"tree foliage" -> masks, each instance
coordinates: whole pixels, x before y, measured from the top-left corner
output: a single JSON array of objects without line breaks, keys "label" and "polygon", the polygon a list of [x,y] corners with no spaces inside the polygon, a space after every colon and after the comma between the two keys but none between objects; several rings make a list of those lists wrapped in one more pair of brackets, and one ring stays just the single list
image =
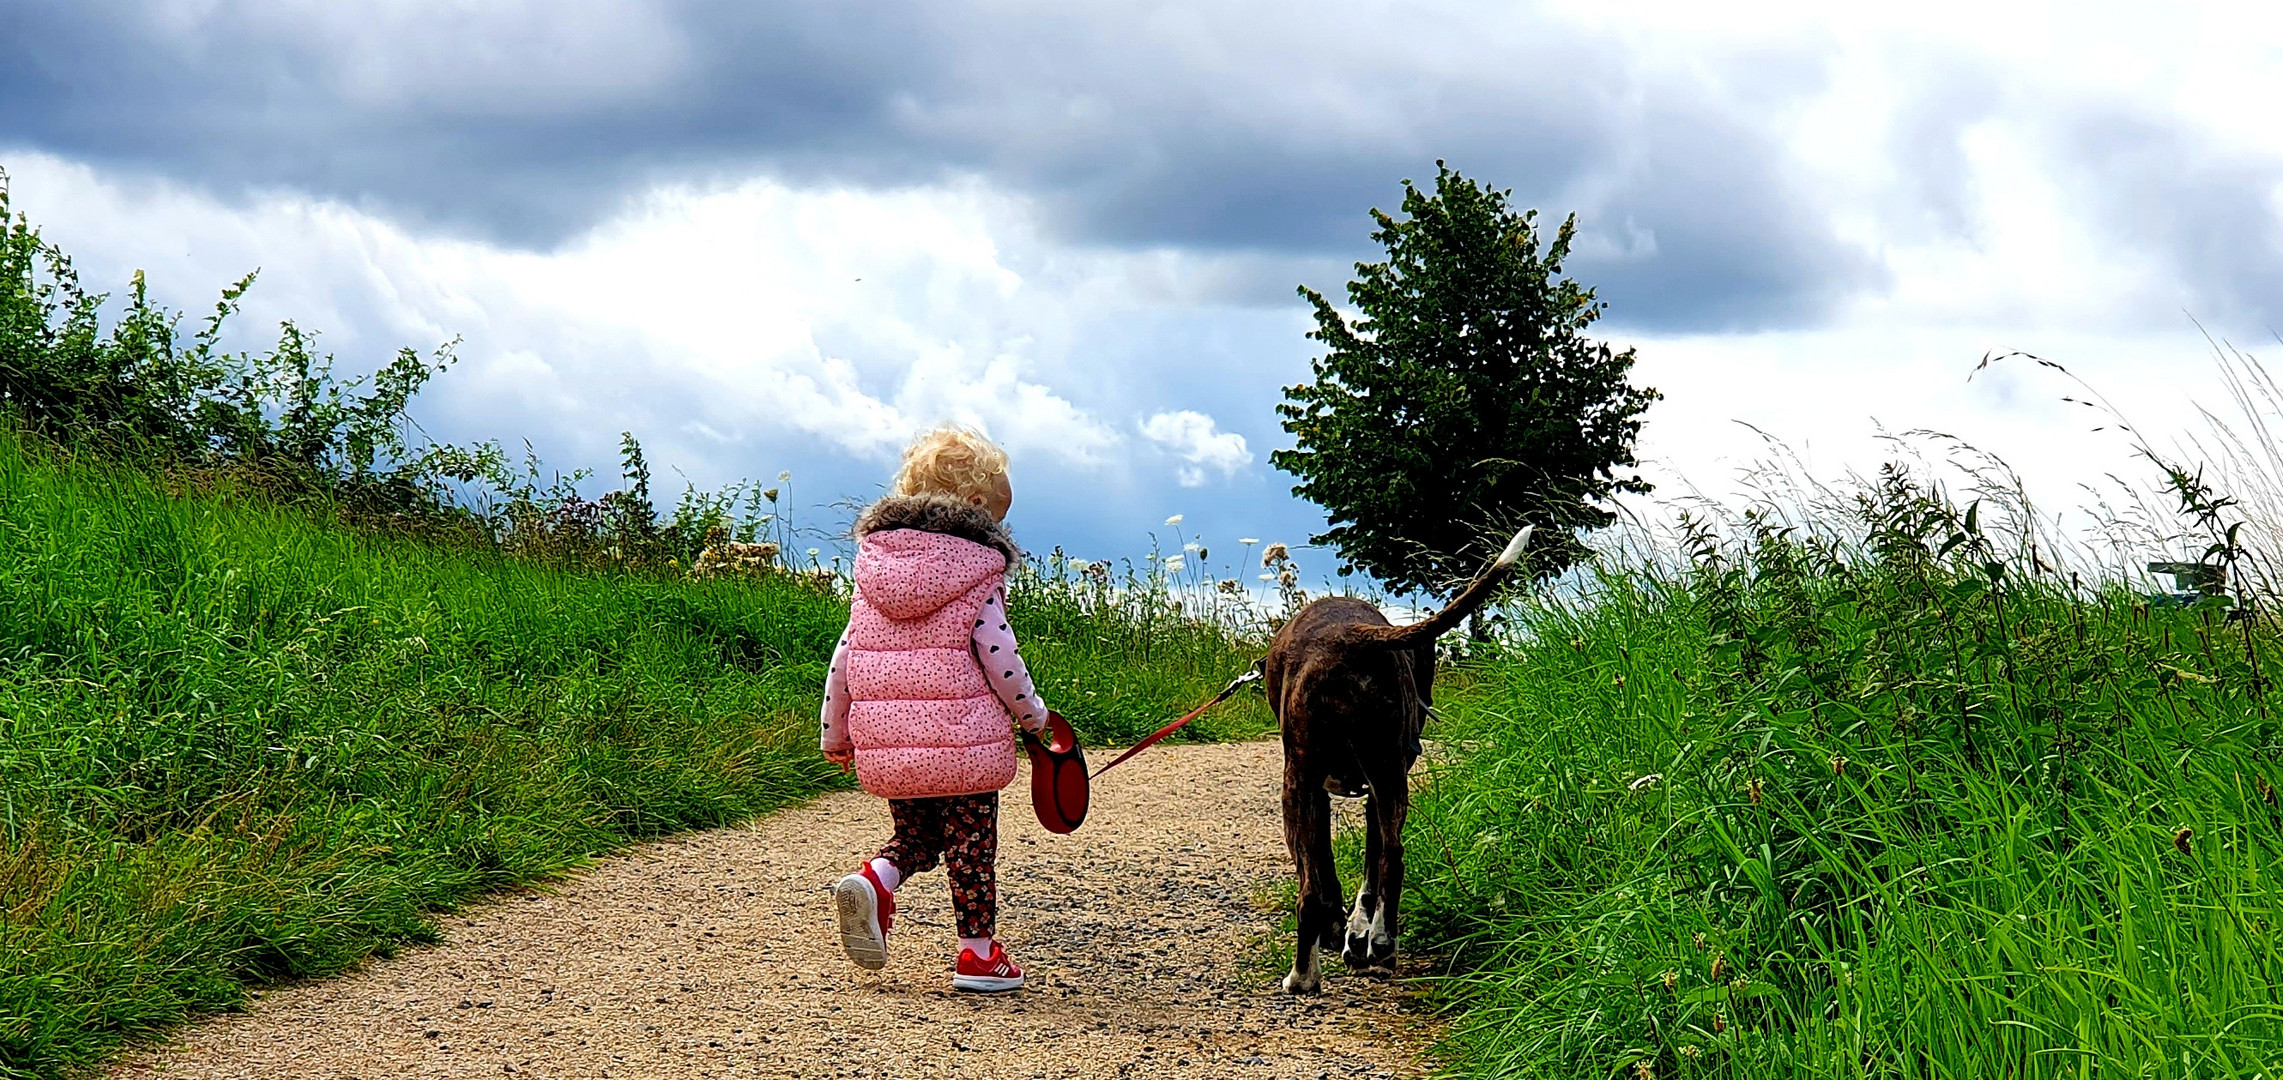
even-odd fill
[{"label": "tree foliage", "polygon": [[212,313],[186,336],[180,315],[151,300],[143,272],[137,271],[119,314],[107,331],[101,318],[109,296],[84,289],[70,259],[12,211],[4,174],[0,174],[0,407],[12,420],[54,440],[128,459],[171,465],[229,464],[260,470],[283,484],[402,507],[419,503],[405,432],[407,404],[431,378],[454,363],[451,343],[428,358],[406,348],[367,379],[336,378],[331,357],[315,350],[316,333],[283,322],[276,346],[263,354],[221,349],[224,327],[255,280],[251,273],[224,290]]},{"label": "tree foliage", "polygon": [[1584,554],[1579,534],[1616,520],[1604,504],[1614,493],[1650,490],[1631,468],[1641,415],[1660,394],[1627,382],[1635,355],[1583,336],[1604,308],[1591,289],[1561,275],[1576,232],[1573,216],[1543,245],[1533,211],[1513,211],[1505,191],[1484,187],[1439,163],[1432,194],[1406,181],[1402,220],[1373,209],[1386,261],[1360,264],[1346,294],[1358,317],[1343,316],[1322,294],[1303,286],[1325,354],[1313,362],[1314,381],[1289,387],[1278,410],[1297,446],[1272,454],[1274,465],[1300,479],[1293,492],[1325,508],[1333,526],[1312,541],[1336,550],[1346,570],[1359,569],[1397,589],[1442,594],[1471,577],[1508,532],[1526,522],[1537,527],[1530,566],[1540,576],[1559,573]]}]

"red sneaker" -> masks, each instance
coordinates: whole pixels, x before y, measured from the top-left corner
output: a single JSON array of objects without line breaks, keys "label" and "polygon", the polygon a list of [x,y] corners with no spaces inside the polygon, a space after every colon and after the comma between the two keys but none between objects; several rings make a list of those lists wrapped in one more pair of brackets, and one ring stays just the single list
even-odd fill
[{"label": "red sneaker", "polygon": [[1024,973],[1007,956],[1002,946],[994,940],[990,957],[986,961],[970,949],[962,948],[952,982],[955,989],[980,992],[1002,992],[1020,989],[1024,984]]},{"label": "red sneaker", "polygon": [[884,967],[887,959],[886,935],[891,926],[895,907],[892,892],[883,887],[868,860],[858,872],[842,878],[834,888],[842,945],[852,962],[866,969],[877,970]]}]

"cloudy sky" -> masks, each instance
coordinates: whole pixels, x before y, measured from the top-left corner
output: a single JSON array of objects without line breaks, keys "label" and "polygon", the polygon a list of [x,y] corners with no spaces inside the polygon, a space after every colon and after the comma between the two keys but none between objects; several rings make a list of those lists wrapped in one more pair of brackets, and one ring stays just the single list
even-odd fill
[{"label": "cloudy sky", "polygon": [[2283,17],[2273,5],[1922,3],[1912,5],[1412,2],[1053,4],[686,0],[373,1],[0,2],[0,152],[18,207],[111,288],[142,267],[170,303],[199,311],[229,279],[261,268],[242,328],[251,346],[283,317],[317,329],[348,370],[459,337],[461,362],[418,403],[419,422],[439,440],[528,439],[553,464],[610,465],[621,429],[643,437],[660,472],[706,485],[789,470],[809,524],[843,523],[833,500],[875,492],[911,430],[945,418],[984,425],[1015,454],[1019,536],[1092,556],[1138,553],[1169,514],[1226,551],[1238,535],[1298,539],[1322,522],[1266,461],[1286,441],[1271,410],[1312,356],[1297,283],[1335,294],[1370,247],[1368,214],[1443,159],[1552,217],[1577,213],[1584,238],[1570,268],[1610,305],[1601,333],[1640,352],[1639,379],[1664,391],[1642,445],[1666,491],[1725,488],[1773,433],[1826,472],[1877,464],[1882,430],[1941,429],[2006,455],[2052,504],[2130,463],[2125,446],[2058,401],[2068,388],[2025,367],[1966,377],[1986,352],[2024,349],[2068,363],[2152,430],[2186,429],[2193,401],[2221,401],[2202,328],[2260,352],[2283,317]]}]

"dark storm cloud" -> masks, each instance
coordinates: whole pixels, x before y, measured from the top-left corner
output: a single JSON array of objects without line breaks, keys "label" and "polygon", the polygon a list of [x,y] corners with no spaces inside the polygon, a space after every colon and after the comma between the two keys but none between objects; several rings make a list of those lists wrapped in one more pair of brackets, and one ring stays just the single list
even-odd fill
[{"label": "dark storm cloud", "polygon": [[[2283,326],[2283,180],[2273,163],[2220,152],[2144,117],[2114,113],[2081,116],[2062,137],[2063,187],[2079,194],[2084,212],[2105,222],[2109,232],[2162,270],[2156,277],[2183,282],[2190,289],[2189,314],[2224,334],[2253,334],[2271,340]],[[2177,316],[2178,312],[2150,312],[2156,317]]]},{"label": "dark storm cloud", "polygon": [[1718,87],[1640,72],[1619,45],[1553,22],[1434,7],[1315,6],[1303,17],[1248,13],[1239,5],[1139,10],[898,3],[735,3],[724,0],[489,6],[215,4],[192,16],[180,5],[89,5],[70,0],[17,0],[0,10],[0,140],[236,192],[290,187],[486,239],[544,249],[598,220],[647,183],[771,173],[792,180],[896,187],[971,173],[1035,198],[1066,241],[1124,247],[1250,250],[1341,265],[1365,251],[1369,206],[1394,207],[1402,178],[1429,179],[1437,157],[1558,216],[1577,209],[1590,240],[1572,267],[1601,284],[1615,321],[1648,328],[1734,328],[1811,323],[1832,300],[1878,280],[1868,255],[1832,236],[1820,206],[1760,120],[1820,84],[1812,55],[1737,58]]},{"label": "dark storm cloud", "polygon": [[1588,246],[1569,266],[1574,274],[1595,284],[1613,323],[1715,329],[1812,324],[1824,306],[1850,292],[1882,282],[1882,270],[1867,254],[1837,243],[1828,234],[1824,210],[1800,184],[1766,166],[1783,152],[1746,126],[1694,115],[1663,113],[1643,118],[1636,174],[1620,199],[1581,216],[1581,228],[1618,248],[1614,251]]},{"label": "dark storm cloud", "polygon": [[[529,10],[533,26],[394,23],[359,27],[342,14],[294,19],[250,6],[223,4],[192,20],[161,19],[160,8],[31,0],[0,9],[0,139],[205,183],[218,189],[291,187],[521,244],[543,246],[607,213],[631,186],[659,177],[696,175],[774,160],[793,166],[841,154],[858,179],[909,179],[911,170],[888,161],[899,148],[880,137],[884,114],[907,78],[925,82],[925,70],[890,58],[927,59],[905,36],[922,31],[917,20],[803,19],[752,13],[733,3],[678,22],[665,13],[627,9],[625,18],[546,36],[544,23],[578,11],[575,4]],[[649,32],[648,57],[629,57],[608,39],[615,21]],[[493,49],[466,40],[439,46],[434,38],[478,33],[521,38]]]}]

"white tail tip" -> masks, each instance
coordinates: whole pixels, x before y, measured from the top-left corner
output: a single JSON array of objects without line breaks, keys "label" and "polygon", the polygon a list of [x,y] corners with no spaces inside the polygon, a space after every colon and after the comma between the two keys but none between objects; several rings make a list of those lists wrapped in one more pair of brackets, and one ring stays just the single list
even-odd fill
[{"label": "white tail tip", "polygon": [[1510,565],[1517,561],[1528,547],[1535,526],[1525,526],[1516,533],[1506,546],[1496,561],[1496,565],[1501,567]]}]

